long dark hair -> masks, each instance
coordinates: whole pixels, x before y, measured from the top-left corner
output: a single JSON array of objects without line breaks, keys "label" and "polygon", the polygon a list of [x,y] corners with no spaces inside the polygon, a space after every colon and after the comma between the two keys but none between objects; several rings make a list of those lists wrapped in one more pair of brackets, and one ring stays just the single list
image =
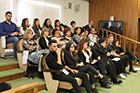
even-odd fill
[{"label": "long dark hair", "polygon": [[47,25],[47,21],[51,19],[47,18],[46,18],[43,24],[45,26],[48,28],[54,29],[53,28],[51,24],[49,25]]},{"label": "long dark hair", "polygon": [[[42,29],[40,26],[40,24],[37,28],[36,21],[40,20],[37,18],[35,18],[33,22],[33,27],[34,25],[35,29],[39,30],[40,29],[41,31]],[[39,29],[38,29],[38,28],[39,28]]]},{"label": "long dark hair", "polygon": [[74,60],[79,60],[79,58],[76,52],[75,51],[71,53],[73,54],[71,56],[70,49],[71,45],[73,44],[74,46],[73,41],[72,43],[71,41],[67,43],[64,51],[65,54],[69,54]]},{"label": "long dark hair", "polygon": [[21,27],[22,25],[24,32],[27,28],[28,27],[30,26],[26,26],[25,22],[27,22],[25,21],[29,19],[28,18],[24,18],[22,21]]},{"label": "long dark hair", "polygon": [[113,44],[114,48],[117,49],[119,47],[116,47],[116,42],[118,42],[118,40],[114,40],[112,44]]},{"label": "long dark hair", "polygon": [[[54,25],[55,28],[57,28],[56,24],[58,23],[56,22],[61,22],[57,19],[56,18]],[[62,29],[59,24],[59,29],[62,33]]]}]

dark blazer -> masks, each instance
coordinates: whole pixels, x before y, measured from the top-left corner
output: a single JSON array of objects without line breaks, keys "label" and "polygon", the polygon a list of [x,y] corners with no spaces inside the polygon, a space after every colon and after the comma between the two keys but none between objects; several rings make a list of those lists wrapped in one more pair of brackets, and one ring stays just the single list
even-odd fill
[{"label": "dark blazer", "polygon": [[109,52],[113,51],[114,50],[115,50],[114,46],[108,43],[107,50]]},{"label": "dark blazer", "polygon": [[[82,51],[78,51],[78,55],[81,61],[82,62],[86,62],[86,58]],[[90,55],[88,51],[87,50],[87,54]],[[90,63],[92,61],[91,57],[90,59]]]},{"label": "dark blazer", "polygon": [[106,56],[107,52],[107,49],[105,48],[101,45],[97,43],[95,43],[95,44],[92,48],[91,50],[92,54],[92,59],[97,59],[98,56],[100,56],[102,61],[103,61],[104,65],[106,66],[107,65],[107,61],[110,59]]},{"label": "dark blazer", "polygon": [[[91,29],[89,26],[89,24],[87,24],[84,28],[88,30],[89,34],[91,30]],[[91,27],[94,28],[92,25]]]},{"label": "dark blazer", "polygon": [[[39,40],[39,44],[42,50],[43,49],[49,48],[47,45],[46,41],[44,37],[41,37]],[[50,40],[50,38],[46,38],[48,39],[49,42]]]},{"label": "dark blazer", "polygon": [[33,25],[32,28],[37,36],[41,37],[41,35],[39,31],[40,30],[37,30]]},{"label": "dark blazer", "polygon": [[78,60],[78,61],[74,59],[73,59],[71,55],[65,53],[64,55],[64,59],[66,63],[66,65],[70,66],[71,65],[76,66],[78,62],[79,63],[82,61]]},{"label": "dark blazer", "polygon": [[119,47],[117,48],[116,49],[116,53],[119,54],[125,51],[121,48],[123,47]]}]

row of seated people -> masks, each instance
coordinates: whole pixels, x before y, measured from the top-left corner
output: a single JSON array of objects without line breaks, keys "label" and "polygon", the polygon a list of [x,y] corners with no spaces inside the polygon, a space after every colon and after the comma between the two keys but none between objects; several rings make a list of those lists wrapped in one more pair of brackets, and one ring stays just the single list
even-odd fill
[{"label": "row of seated people", "polygon": [[[40,25],[39,20],[38,18],[35,18],[33,22],[33,26],[31,28],[31,24],[30,26],[28,18],[24,18],[22,22],[22,24],[20,28],[21,29],[18,29],[15,23],[11,22],[12,17],[12,13],[9,11],[8,10],[5,14],[6,21],[5,19],[5,21],[0,23],[0,36],[6,35],[9,37],[6,37],[6,44],[11,43],[13,43],[14,54],[14,58],[18,59],[17,58],[17,53],[16,55],[17,47],[17,43],[19,40],[19,38],[23,38],[24,33],[26,29],[31,29],[33,32],[34,39],[35,38],[41,37],[41,33],[43,28],[48,28],[49,30],[49,36],[52,37],[58,41],[63,35],[63,37],[65,36],[66,38],[61,39],[61,40],[65,42],[67,38],[71,40],[69,35],[68,37],[67,35],[66,37],[66,32],[64,32],[64,28],[68,27],[66,26],[62,26],[60,25],[60,21],[58,20],[55,21],[55,26],[53,27],[59,30],[59,37],[57,37],[58,35],[54,33],[52,33],[53,26],[52,28],[51,24],[51,20],[49,18],[45,19],[44,23],[41,29]],[[75,28],[76,23],[77,22],[73,21],[70,23],[72,27],[70,27],[71,31],[71,36],[75,42],[75,44],[78,44],[80,40],[84,38],[88,40],[90,42],[94,42],[90,44],[93,45],[93,43],[97,42],[99,37],[101,36],[97,33],[96,32],[92,25],[93,25],[93,21],[89,21],[89,24],[85,26],[85,28],[83,29],[80,27]],[[63,42],[59,42],[60,44],[64,44]]]},{"label": "row of seated people", "polygon": [[[133,68],[132,62],[132,58],[133,59],[137,61],[139,60],[134,56],[132,52],[129,51],[128,53],[123,53],[123,50],[119,51],[119,48],[123,49],[118,45],[118,41],[114,40],[113,45],[116,49],[109,52],[106,50],[106,46],[107,46],[109,47],[109,43],[108,45],[106,45],[107,41],[106,39],[103,39],[101,38],[98,43],[94,43],[96,44],[92,47],[91,48],[92,55],[91,59],[88,50],[87,52],[88,45],[88,41],[83,39],[79,42],[77,50],[78,52],[78,54],[76,53],[75,48],[75,43],[71,41],[69,41],[64,49],[64,56],[65,62],[61,61],[61,55],[59,59],[58,56],[58,55],[62,49],[57,48],[59,45],[58,41],[54,39],[45,41],[46,36],[48,36],[49,32],[45,27],[46,31],[42,31],[42,35],[44,35],[46,34],[45,38],[43,37],[41,37],[38,44],[33,38],[33,34],[32,30],[28,29],[25,31],[23,43],[22,42],[24,49],[29,50],[31,52],[29,56],[28,55],[28,60],[31,60],[32,62],[36,62],[36,64],[38,64],[39,56],[43,53],[49,54],[46,59],[47,64],[50,69],[61,69],[65,68],[66,69],[71,73],[73,77],[79,77],[81,78],[81,74],[77,76],[77,73],[82,72],[88,73],[90,77],[90,82],[92,85],[92,90],[97,92],[98,93],[95,87],[94,80],[94,74],[100,77],[99,83],[100,83],[102,87],[108,88],[112,88],[106,83],[108,80],[105,76],[106,76],[105,69],[111,78],[111,80],[114,84],[118,84],[122,83],[122,81],[117,79],[118,74],[119,75],[123,78],[127,78],[125,74],[130,74],[130,73],[125,71],[125,67],[127,66],[127,61],[129,61],[130,67],[129,71],[136,72]],[[62,75],[57,75],[56,73],[52,73],[54,79],[61,80],[59,81],[64,81],[72,83],[73,87],[76,92],[76,93],[80,93],[80,91],[77,85],[74,79],[74,82],[65,75],[64,76],[65,71]],[[121,57],[121,60],[117,62],[109,59],[114,56]],[[113,38],[113,35],[110,34],[108,39],[108,41]],[[41,47],[43,47],[40,51],[39,49],[39,45],[40,44]],[[100,73],[96,71],[97,68],[100,72]],[[90,93],[88,89],[87,88],[88,93]],[[54,28],[54,30],[52,32],[56,30]],[[116,53],[116,55],[113,54]],[[85,85],[88,86],[88,84]],[[44,41],[41,40],[43,39]],[[129,57],[124,57],[127,56]],[[87,64],[89,65],[84,65]]]},{"label": "row of seated people", "polygon": [[[51,33],[50,32],[48,28],[43,28],[41,32],[41,36],[42,36],[39,41],[39,45],[38,43],[33,37],[34,32],[30,29],[26,29],[24,32],[24,39],[22,43],[24,49],[30,51],[30,53],[28,57],[28,59],[36,64],[38,64],[40,56],[42,53],[49,54],[46,59],[47,65],[48,65],[50,69],[61,69],[65,68],[64,72],[62,74],[58,75],[56,73],[52,73],[54,79],[55,79],[72,83],[73,87],[76,92],[77,93],[82,93],[74,78],[72,77],[78,77],[82,79],[86,89],[88,93],[92,93],[91,89],[92,90],[97,93],[98,93],[95,87],[94,80],[94,74],[100,77],[99,82],[101,86],[107,88],[111,88],[108,84],[109,79],[107,77],[106,79],[105,69],[111,78],[111,81],[116,84],[117,83],[118,84],[122,83],[122,81],[117,79],[118,74],[119,75],[123,78],[127,78],[125,74],[129,74],[131,73],[125,71],[125,67],[127,66],[127,62],[129,61],[130,67],[129,71],[136,72],[133,68],[132,62],[132,58],[136,62],[140,60],[134,56],[132,52],[123,53],[123,51],[119,44],[118,46],[118,41],[112,39],[114,35],[110,35],[108,39],[108,45],[106,39],[102,39],[102,38],[98,39],[97,35],[96,38],[97,42],[94,42],[94,47],[91,43],[91,49],[92,55],[91,60],[87,50],[88,44],[92,42],[92,38],[91,40],[86,39],[90,34],[88,36],[88,28],[87,30],[85,29],[84,33],[81,33],[81,29],[79,28],[75,28],[75,34],[71,39],[71,29],[69,28],[65,28],[63,32],[65,36],[64,38],[60,39],[58,38],[62,35],[60,35],[60,31],[57,29],[53,29]],[[4,15],[6,16],[6,21],[2,22],[0,25],[0,34],[3,35],[7,35],[9,36],[6,41],[7,43],[12,42],[13,42],[14,52],[15,50],[15,57],[16,55],[16,45],[18,40],[17,36],[21,36],[22,35],[18,29],[17,28],[15,24],[10,21],[11,19],[12,14],[8,12]],[[61,62],[60,49],[56,47],[60,47],[62,51],[63,49],[65,54],[64,56],[65,62],[65,64],[62,60]],[[117,62],[115,62],[111,60],[114,56],[120,57],[122,59]],[[88,73],[90,78],[90,82],[92,86],[92,88],[90,88],[89,82],[85,81],[88,80],[86,74],[84,73]],[[95,32],[95,29],[91,29],[91,36],[94,37],[94,34],[92,34],[92,31]],[[78,54],[76,53],[75,48],[76,44],[78,46],[77,51],[78,49]],[[65,75],[67,70],[68,70],[69,74],[70,75]],[[53,37],[49,38],[48,37],[50,33],[52,36]],[[98,73],[96,69],[100,70],[99,71]],[[40,45],[42,49],[40,51]]]}]

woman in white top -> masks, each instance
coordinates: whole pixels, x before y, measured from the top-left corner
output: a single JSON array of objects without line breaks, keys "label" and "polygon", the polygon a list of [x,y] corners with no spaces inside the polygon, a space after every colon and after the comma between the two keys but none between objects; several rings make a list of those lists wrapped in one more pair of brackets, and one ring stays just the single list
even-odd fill
[{"label": "woman in white top", "polygon": [[19,29],[23,36],[25,31],[27,29],[31,29],[32,31],[31,26],[29,23],[29,19],[28,18],[24,18],[22,21],[22,23],[20,29]]}]

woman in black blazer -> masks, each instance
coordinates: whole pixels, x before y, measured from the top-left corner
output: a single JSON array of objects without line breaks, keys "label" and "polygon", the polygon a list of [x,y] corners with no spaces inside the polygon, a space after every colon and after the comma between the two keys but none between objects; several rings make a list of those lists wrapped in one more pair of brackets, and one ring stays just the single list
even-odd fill
[{"label": "woman in black blazer", "polygon": [[[92,59],[90,56],[89,51],[87,51],[88,43],[87,41],[83,40],[82,39],[79,43],[77,51],[78,51],[78,55],[80,59],[80,60],[86,64],[90,64],[95,68],[99,70],[101,74],[105,76],[105,67],[102,61],[100,60],[101,58],[97,56],[96,58],[98,59]],[[113,79],[112,80],[114,84],[119,84],[123,82],[121,80]],[[100,79],[99,81],[101,84],[102,86],[103,83],[103,81],[102,83]]]},{"label": "woman in black blazer", "polygon": [[[124,59],[128,61],[127,62],[129,61],[130,68],[129,69],[130,73],[131,71],[135,73],[138,72],[134,70],[133,67],[132,60],[133,58],[135,63],[140,61],[139,59],[135,57],[133,53],[131,51],[127,51],[125,54],[124,51],[120,45],[119,46],[119,41],[118,40],[114,40],[113,43],[113,45],[116,51],[116,54],[121,55],[119,56],[126,58]],[[127,63],[126,64],[127,67]]]},{"label": "woman in black blazer", "polygon": [[49,29],[45,27],[45,28],[42,29],[42,31],[41,36],[42,36],[39,40],[39,44],[41,48],[41,49],[45,49],[49,47],[49,44],[50,38],[48,38],[49,33]]},{"label": "woman in black blazer", "polygon": [[90,82],[92,85],[92,90],[95,91],[97,92],[95,93],[98,93],[95,87],[94,80],[94,74],[102,79],[101,80],[101,81],[106,82],[110,81],[109,80],[109,79],[102,75],[98,72],[97,71],[95,68],[90,65],[84,65],[83,63],[79,58],[75,51],[75,47],[73,43],[74,42],[68,42],[66,45],[64,52],[65,54],[64,55],[64,59],[66,63],[69,67],[77,69],[79,72],[83,72],[88,73],[90,78]]}]

